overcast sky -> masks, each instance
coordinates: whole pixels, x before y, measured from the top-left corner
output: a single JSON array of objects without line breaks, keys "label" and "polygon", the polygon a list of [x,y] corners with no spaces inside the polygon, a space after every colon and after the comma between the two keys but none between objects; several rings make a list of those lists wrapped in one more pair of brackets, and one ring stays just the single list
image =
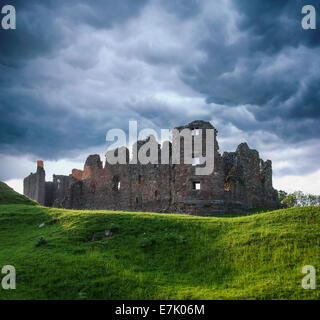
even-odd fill
[{"label": "overcast sky", "polygon": [[128,120],[137,120],[140,128],[171,128],[196,120],[210,121],[217,128],[220,151],[234,151],[239,143],[247,141],[250,147],[258,150],[262,158],[273,160],[274,187],[290,191],[299,190],[320,194],[320,24],[317,30],[303,30],[301,26],[301,10],[304,4],[315,4],[319,24],[320,3],[316,1],[288,0],[121,0],[42,0],[8,0],[0,4],[14,4],[17,11],[17,30],[0,30],[0,178],[22,193],[22,179],[36,169],[36,159],[44,159],[48,181],[52,174],[69,174],[73,167],[82,168],[87,155],[93,153],[105,154],[105,136],[108,129],[121,128],[128,132]]}]

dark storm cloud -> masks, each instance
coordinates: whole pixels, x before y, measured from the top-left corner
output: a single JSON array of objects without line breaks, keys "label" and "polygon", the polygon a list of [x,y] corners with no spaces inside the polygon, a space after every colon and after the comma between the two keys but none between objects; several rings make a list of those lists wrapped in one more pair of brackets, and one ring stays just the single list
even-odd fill
[{"label": "dark storm cloud", "polygon": [[239,0],[233,0],[235,7],[242,14],[238,24],[240,29],[255,37],[251,45],[254,50],[261,50],[268,53],[274,53],[286,46],[297,46],[301,44],[313,47],[319,45],[320,29],[309,32],[307,32],[301,28],[301,10],[304,5],[314,5],[317,9],[317,18],[319,18],[319,6],[317,2],[305,0],[277,0],[261,1]]},{"label": "dark storm cloud", "polygon": [[[17,30],[5,31],[0,29],[0,147],[3,154],[31,154],[46,159],[65,158],[71,151],[104,144],[105,135],[108,129],[117,128],[128,130],[128,120],[139,120],[139,128],[170,128],[197,119],[217,121],[222,138],[234,133],[222,128],[231,126],[254,137],[260,131],[272,134],[277,142],[269,141],[270,135],[258,135],[263,144],[278,143],[276,148],[280,149],[284,139],[291,144],[320,137],[320,93],[320,29],[304,31],[301,26],[301,7],[310,1],[196,0],[134,0],[111,1],[107,0],[48,0],[44,1],[32,0],[10,1],[5,3],[15,5],[17,12]],[[318,17],[320,10],[320,4],[316,4]],[[301,166],[301,173],[307,166]]]},{"label": "dark storm cloud", "polygon": [[[319,105],[320,63],[319,57],[320,51],[320,27],[316,30],[303,30],[301,26],[301,8],[310,1],[239,1],[233,0],[233,7],[239,16],[227,15],[224,23],[213,21],[206,22],[209,35],[201,39],[200,46],[208,58],[199,65],[185,67],[182,74],[184,81],[198,91],[206,95],[207,104],[213,103],[226,105],[227,108],[240,105],[246,105],[258,121],[253,131],[262,127],[272,130],[282,136],[289,136],[292,141],[320,137],[320,131],[316,129],[320,125],[318,121],[320,113]],[[239,34],[236,39],[231,39],[227,25],[232,23],[236,26],[236,30]],[[268,122],[278,118],[283,119],[281,125]],[[240,122],[235,119],[234,123],[241,129],[248,130],[242,126]],[[317,8],[318,22],[320,6],[315,4]],[[313,127],[309,127],[311,121]]]},{"label": "dark storm cloud", "polygon": [[[30,68],[30,61],[41,58],[52,59],[58,55],[61,50],[66,50],[73,42],[81,26],[85,25],[94,29],[109,29],[133,17],[137,16],[147,1],[143,0],[132,1],[128,0],[121,1],[91,0],[80,1],[72,0],[67,1],[57,0],[40,1],[36,0],[17,0],[13,1],[7,0],[6,4],[14,5],[17,13],[17,30],[0,31],[0,41],[1,45],[0,56],[0,110],[1,114],[0,123],[0,141],[2,152],[8,151],[12,153],[21,152],[35,153],[43,157],[61,157],[66,150],[73,148],[79,148],[92,145],[103,144],[103,138],[109,126],[102,121],[109,116],[83,116],[75,109],[70,109],[64,96],[53,108],[44,97],[48,90],[53,92],[66,85],[63,79],[52,76],[52,72],[42,73],[36,63]],[[96,57],[94,49],[86,48],[77,47],[84,52],[80,55],[70,57],[69,63],[75,67],[79,66],[83,68],[90,67],[91,56],[86,56],[87,51]],[[48,88],[44,89],[43,82]]]},{"label": "dark storm cloud", "polygon": [[80,1],[74,0],[47,0],[43,1],[35,0],[7,0],[6,4],[14,5],[17,13],[17,31],[6,31],[0,30],[0,41],[1,45],[0,58],[0,62],[6,64],[15,65],[28,59],[44,55],[53,55],[58,50],[69,45],[73,38],[78,26],[84,24],[90,25],[95,28],[112,28],[117,24],[121,23],[134,16],[138,15],[140,11],[147,2],[147,0],[137,0],[133,1],[129,0],[116,1],[110,0],[84,0]]},{"label": "dark storm cloud", "polygon": [[[30,92],[26,93],[18,90],[13,90],[6,93],[5,98],[0,94],[0,113],[6,116],[0,118],[0,124],[1,132],[0,136],[1,152],[18,153],[32,153],[37,155],[46,159],[57,159],[62,158],[67,155],[68,151],[76,149],[81,149],[85,147],[103,145],[105,142],[105,137],[107,130],[115,127],[123,129],[127,131],[127,123],[124,116],[117,121],[117,116],[112,113],[105,107],[105,113],[102,105],[101,115],[89,112],[84,115],[74,109],[68,108],[66,100],[53,106],[36,93]],[[111,114],[113,122],[108,121]],[[136,117],[131,113],[132,119]],[[125,116],[130,117],[130,112]],[[90,104],[86,107],[90,110]],[[99,104],[98,100],[94,103]]]}]

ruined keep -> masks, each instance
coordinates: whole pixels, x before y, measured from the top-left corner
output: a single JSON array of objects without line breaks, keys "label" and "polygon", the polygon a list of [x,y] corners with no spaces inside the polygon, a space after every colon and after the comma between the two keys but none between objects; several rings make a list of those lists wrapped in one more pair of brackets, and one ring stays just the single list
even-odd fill
[{"label": "ruined keep", "polygon": [[[171,157],[169,164],[129,164],[129,150],[125,148],[127,164],[116,164],[112,165],[107,162],[103,165],[99,155],[89,155],[82,170],[73,169],[69,176],[54,175],[52,182],[45,182],[45,172],[42,161],[38,161],[36,173],[32,173],[24,179],[24,194],[32,199],[36,200],[42,205],[53,207],[75,209],[103,209],[129,211],[143,211],[177,213],[187,213],[199,215],[204,215],[221,213],[246,213],[251,208],[279,208],[280,204],[277,192],[272,185],[272,164],[270,160],[264,161],[260,159],[258,151],[250,149],[246,143],[241,143],[235,152],[225,152],[220,156],[219,147],[216,139],[217,131],[209,122],[201,121],[195,121],[187,125],[176,128],[180,131],[186,128],[191,130],[204,129],[214,129],[214,170],[212,174],[203,176],[195,175],[195,165],[189,164],[172,164]],[[164,142],[163,146],[158,145],[159,158],[161,158],[161,152],[165,147],[171,150],[172,146],[171,142]],[[149,139],[136,142],[138,151]],[[183,154],[183,147],[181,147],[181,154]]]}]

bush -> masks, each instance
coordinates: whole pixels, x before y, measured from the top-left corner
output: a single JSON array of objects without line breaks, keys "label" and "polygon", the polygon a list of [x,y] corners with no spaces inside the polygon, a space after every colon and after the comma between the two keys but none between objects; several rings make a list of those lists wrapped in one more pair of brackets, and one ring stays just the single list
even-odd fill
[{"label": "bush", "polygon": [[41,236],[35,245],[37,247],[47,244],[47,241],[42,237]]}]

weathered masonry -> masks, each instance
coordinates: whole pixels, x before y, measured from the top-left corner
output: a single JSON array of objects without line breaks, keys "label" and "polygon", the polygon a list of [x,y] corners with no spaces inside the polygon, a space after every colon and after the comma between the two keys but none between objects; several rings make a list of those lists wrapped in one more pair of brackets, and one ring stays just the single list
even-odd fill
[{"label": "weathered masonry", "polygon": [[[215,164],[214,171],[211,175],[201,176],[195,175],[196,164],[147,164],[119,164],[111,165],[106,161],[103,166],[99,155],[91,155],[87,158],[83,170],[74,169],[69,176],[54,175],[52,182],[45,182],[45,172],[42,161],[38,161],[37,172],[31,174],[24,179],[24,194],[37,201],[42,205],[62,208],[79,209],[100,209],[181,213],[189,213],[199,215],[206,215],[216,213],[245,213],[251,208],[278,208],[280,204],[277,192],[272,185],[272,165],[270,160],[266,161],[261,160],[257,151],[250,149],[246,143],[240,144],[235,152],[225,152],[221,157],[216,137],[217,131],[209,122],[195,121],[187,125],[175,129],[182,130],[187,128],[191,130],[204,129],[214,129],[214,158]],[[138,150],[148,140],[136,142]],[[159,157],[161,157],[161,148],[159,144]],[[129,152],[126,148],[128,162],[129,160]],[[164,142],[169,144],[170,149],[171,142]]]}]

